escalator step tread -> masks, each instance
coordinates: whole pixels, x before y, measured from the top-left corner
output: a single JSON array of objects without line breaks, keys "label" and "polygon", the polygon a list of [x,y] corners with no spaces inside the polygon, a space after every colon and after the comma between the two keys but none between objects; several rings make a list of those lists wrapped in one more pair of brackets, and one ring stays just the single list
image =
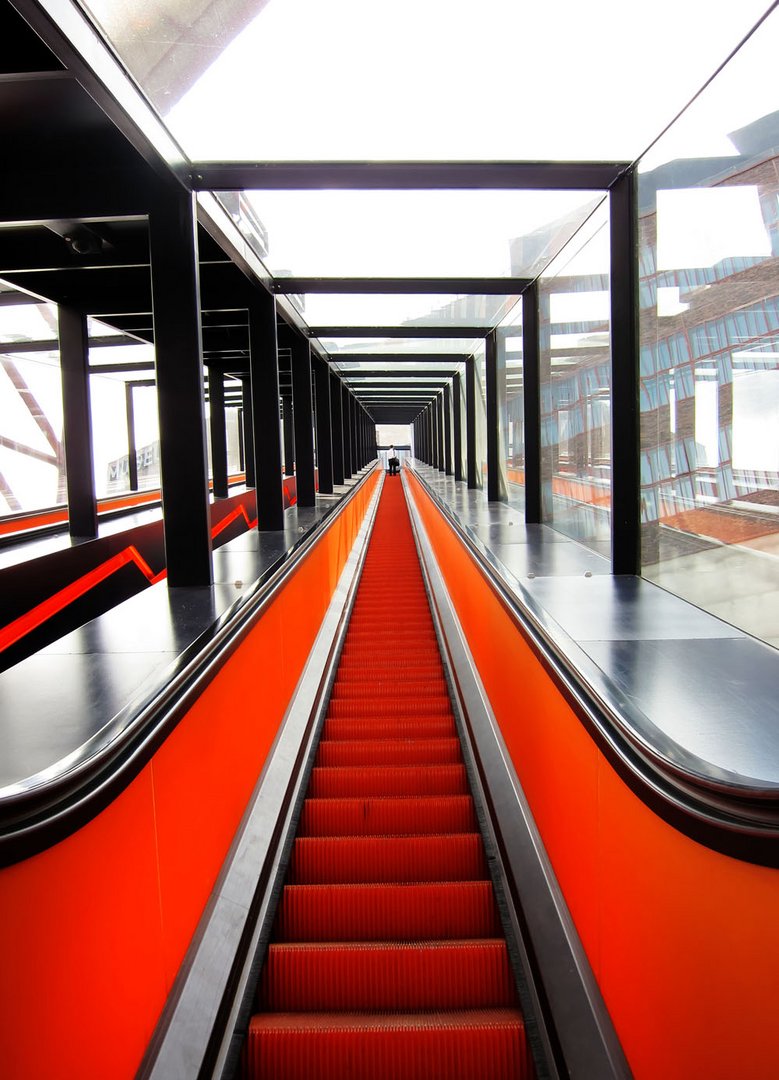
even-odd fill
[{"label": "escalator step tread", "polygon": [[435,797],[399,797],[308,799],[304,802],[297,835],[301,837],[316,836],[398,835],[470,832],[475,832],[478,826],[472,799],[470,795]]},{"label": "escalator step tread", "polygon": [[338,741],[332,742],[325,740],[320,742],[315,763],[322,767],[368,765],[398,766],[455,764],[463,761],[459,740],[455,737],[434,739],[386,739],[379,743],[375,740]]},{"label": "escalator step tread", "polygon": [[491,881],[464,881],[403,884],[286,885],[283,891],[275,931],[277,940],[298,941],[332,941],[419,940],[494,937],[502,932]]},{"label": "escalator step tread", "polygon": [[250,1075],[292,1080],[399,1080],[524,1080],[531,1075],[523,1021],[518,1009],[497,1009],[405,1014],[323,1013],[282,1013],[260,1014],[252,1018],[246,1049],[246,1067]]},{"label": "escalator step tread", "polygon": [[349,766],[325,768],[316,765],[312,770],[308,794],[310,798],[402,796],[427,796],[468,794],[468,782],[464,765],[460,763],[449,764],[414,766]]},{"label": "escalator step tread", "polygon": [[453,881],[484,880],[488,877],[487,868],[480,833],[425,836],[398,837],[300,837],[295,839],[287,879],[290,884],[333,884],[337,883]]},{"label": "escalator step tread", "polygon": [[329,1011],[400,1011],[502,1007],[516,1004],[505,939],[479,939],[466,941],[327,943],[277,943],[269,946],[259,993],[258,1008],[284,1012]]}]

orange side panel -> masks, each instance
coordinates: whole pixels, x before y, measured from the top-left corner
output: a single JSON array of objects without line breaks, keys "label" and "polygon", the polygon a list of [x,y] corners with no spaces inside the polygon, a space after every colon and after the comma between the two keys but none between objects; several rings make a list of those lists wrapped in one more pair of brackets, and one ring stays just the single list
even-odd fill
[{"label": "orange side panel", "polygon": [[137,778],[111,805],[81,830],[39,855],[0,872],[0,1072],[5,1080],[55,1076],[60,1080],[111,1080],[134,1075],[294,690],[379,476],[378,472],[364,486],[299,567],[247,637]]},{"label": "orange side panel", "polygon": [[546,674],[488,582],[417,481],[412,477],[415,499],[512,758],[578,930],[637,1080],[683,1080],[775,1075],[779,1049],[774,1024],[779,985],[779,872],[730,858],[694,842],[651,812],[616,775]]}]

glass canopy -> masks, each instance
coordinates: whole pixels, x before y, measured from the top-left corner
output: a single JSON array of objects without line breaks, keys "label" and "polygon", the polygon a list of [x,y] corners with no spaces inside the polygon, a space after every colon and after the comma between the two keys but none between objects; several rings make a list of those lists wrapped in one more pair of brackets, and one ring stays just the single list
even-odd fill
[{"label": "glass canopy", "polygon": [[340,353],[356,354],[360,353],[383,354],[401,354],[436,353],[457,354],[461,353],[465,356],[472,354],[478,343],[478,338],[437,338],[429,339],[411,338],[407,339],[339,338],[319,338],[320,342],[329,354],[336,360]]},{"label": "glass canopy", "polygon": [[404,325],[441,328],[444,333],[447,327],[475,326],[489,329],[498,323],[519,298],[515,296],[466,296],[418,294],[329,294],[310,293],[305,296],[304,302],[297,305],[309,326],[343,326],[364,327]]},{"label": "glass canopy", "polygon": [[317,190],[313,191],[258,191],[245,194],[267,233],[267,253],[263,260],[273,275],[312,276],[535,277],[591,213],[599,199],[592,192],[499,190],[389,191]]},{"label": "glass canopy", "polygon": [[461,0],[403,0],[368,4],[359,0],[89,0],[89,11],[192,160],[290,160],[635,159],[687,102],[768,6],[767,1],[657,0],[650,7],[618,0],[557,0],[553,3],[520,4],[515,0],[482,0],[478,5]]}]

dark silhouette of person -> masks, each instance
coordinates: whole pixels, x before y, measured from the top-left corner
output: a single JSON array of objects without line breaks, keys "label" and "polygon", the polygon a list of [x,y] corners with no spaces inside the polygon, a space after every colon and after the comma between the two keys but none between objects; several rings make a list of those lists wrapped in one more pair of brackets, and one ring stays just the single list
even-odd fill
[{"label": "dark silhouette of person", "polygon": [[388,457],[389,475],[399,475],[400,460],[396,455],[394,447],[390,447],[390,456]]}]

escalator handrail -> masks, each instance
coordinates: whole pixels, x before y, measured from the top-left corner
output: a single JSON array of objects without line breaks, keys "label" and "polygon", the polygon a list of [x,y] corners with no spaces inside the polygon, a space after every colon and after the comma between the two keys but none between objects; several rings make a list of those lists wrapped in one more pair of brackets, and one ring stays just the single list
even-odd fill
[{"label": "escalator handrail", "polygon": [[334,524],[374,472],[375,465],[364,473],[348,493],[324,514],[317,524],[285,553],[277,563],[215,621],[213,625],[179,656],[147,698],[130,702],[105,727],[70,756],[25,781],[0,790],[0,868],[34,855],[76,831],[100,812],[127,787],[230,658],[312,548]]},{"label": "escalator handrail", "polygon": [[679,830],[714,849],[740,859],[770,866],[779,866],[779,793],[728,783],[691,772],[670,760],[634,730],[628,717],[610,697],[606,678],[597,688],[563,651],[528,604],[524,604],[462,523],[416,469],[413,475],[468,551],[506,611],[523,634],[541,663],[618,774],[647,805]]}]

